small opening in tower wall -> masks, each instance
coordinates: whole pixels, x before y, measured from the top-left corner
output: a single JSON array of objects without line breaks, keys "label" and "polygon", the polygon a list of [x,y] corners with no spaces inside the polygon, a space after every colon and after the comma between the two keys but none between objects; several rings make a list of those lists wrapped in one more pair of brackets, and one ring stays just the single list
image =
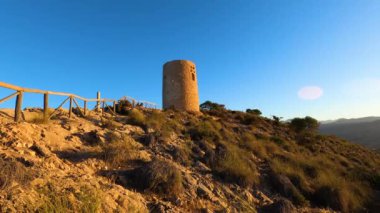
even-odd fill
[{"label": "small opening in tower wall", "polygon": [[192,73],[192,80],[195,81],[195,75],[196,74]]}]

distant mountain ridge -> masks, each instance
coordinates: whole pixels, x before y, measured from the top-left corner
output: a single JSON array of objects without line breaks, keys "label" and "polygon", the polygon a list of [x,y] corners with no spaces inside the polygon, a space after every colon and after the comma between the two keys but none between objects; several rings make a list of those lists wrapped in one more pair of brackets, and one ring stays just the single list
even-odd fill
[{"label": "distant mountain ridge", "polygon": [[333,121],[325,121],[321,122],[320,132],[324,134],[329,134],[336,135],[343,138],[353,142],[359,144],[366,146],[373,149],[380,149],[380,117],[371,116],[373,117],[369,117],[350,119],[340,119]]},{"label": "distant mountain ridge", "polygon": [[370,122],[380,120],[380,117],[372,116],[368,116],[370,117],[356,118],[350,119],[342,118],[335,120],[331,120],[321,121],[322,124],[332,124],[330,123],[339,124],[344,124],[361,123]]}]

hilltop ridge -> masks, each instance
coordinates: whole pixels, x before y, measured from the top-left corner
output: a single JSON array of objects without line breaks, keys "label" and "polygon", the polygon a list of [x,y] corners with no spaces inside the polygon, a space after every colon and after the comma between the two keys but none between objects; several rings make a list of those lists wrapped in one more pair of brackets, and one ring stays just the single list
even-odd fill
[{"label": "hilltop ridge", "polygon": [[84,212],[107,212],[111,211],[130,212],[312,212],[364,212],[376,207],[380,185],[380,156],[376,153],[336,137],[322,136],[310,131],[295,130],[287,123],[263,117],[253,111],[248,113],[227,110],[223,108],[203,110],[203,114],[194,114],[170,110],[164,111],[139,109],[134,109],[116,117],[105,112],[105,117],[95,114],[84,117],[75,116],[69,120],[66,110],[61,110],[48,124],[41,121],[41,109],[30,109],[25,111],[26,122],[14,123],[9,111],[0,112],[0,151],[2,171],[0,175],[0,206],[3,211],[17,212],[26,211],[49,212],[53,211],[76,212],[80,210]]}]

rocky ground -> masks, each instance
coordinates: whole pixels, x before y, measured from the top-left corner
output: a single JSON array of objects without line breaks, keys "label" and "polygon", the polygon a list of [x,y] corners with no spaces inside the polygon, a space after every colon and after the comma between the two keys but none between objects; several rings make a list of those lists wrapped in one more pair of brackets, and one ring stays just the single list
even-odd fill
[{"label": "rocky ground", "polygon": [[[69,212],[188,212],[334,212],[325,208],[319,208],[308,206],[299,206],[295,205],[283,196],[269,189],[263,184],[253,187],[243,187],[236,183],[223,181],[213,175],[212,169],[198,158],[191,158],[189,162],[180,162],[176,152],[185,143],[190,143],[185,138],[175,134],[169,134],[164,141],[155,138],[153,129],[145,129],[138,125],[127,124],[127,117],[121,116],[115,119],[110,116],[106,120],[95,113],[85,118],[75,117],[68,119],[66,111],[61,111],[48,123],[39,122],[40,110],[30,109],[24,112],[27,122],[13,123],[11,110],[1,110],[0,115],[0,154],[3,164],[2,171],[3,175],[0,179],[0,207],[3,212]],[[171,196],[142,189],[129,181],[135,169],[152,161],[153,159],[168,162],[181,174],[182,191]],[[134,139],[131,143],[134,151],[129,164],[121,167],[111,167],[103,157],[102,144],[107,144],[110,140],[110,131],[114,135],[127,135]],[[269,170],[264,160],[252,154],[252,158],[258,166],[258,170],[261,179],[265,178]]]}]

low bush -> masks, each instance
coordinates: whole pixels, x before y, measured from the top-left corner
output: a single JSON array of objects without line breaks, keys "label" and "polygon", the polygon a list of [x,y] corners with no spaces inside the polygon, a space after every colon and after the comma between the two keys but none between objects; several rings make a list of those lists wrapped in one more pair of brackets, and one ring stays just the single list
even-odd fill
[{"label": "low bush", "polygon": [[213,111],[211,110],[217,111],[221,111],[226,110],[225,107],[225,105],[216,103],[215,102],[207,101],[203,103],[200,106],[201,109],[204,110]]},{"label": "low bush", "polygon": [[246,113],[248,113],[253,114],[257,116],[259,116],[263,113],[258,109],[246,109]]},{"label": "low bush", "polygon": [[127,100],[119,100],[117,104],[116,105],[116,111],[118,114],[127,115],[130,109],[133,107],[131,102]]},{"label": "low bush", "polygon": [[177,196],[183,192],[183,185],[182,181],[183,181],[182,175],[178,169],[171,163],[165,160],[161,160],[157,159],[154,159],[146,165],[138,169],[135,174],[136,178],[136,184],[143,189],[151,191],[160,194],[164,196],[166,195],[171,196]]},{"label": "low bush", "polygon": [[222,118],[227,118],[228,116],[229,111],[227,109],[226,111],[225,105],[216,103],[210,101],[206,101],[200,105],[200,108],[203,113]]},{"label": "low bush", "polygon": [[307,116],[304,118],[295,118],[290,121],[290,127],[299,133],[302,132],[312,132],[316,131],[319,127],[319,124],[317,120],[311,117]]}]

